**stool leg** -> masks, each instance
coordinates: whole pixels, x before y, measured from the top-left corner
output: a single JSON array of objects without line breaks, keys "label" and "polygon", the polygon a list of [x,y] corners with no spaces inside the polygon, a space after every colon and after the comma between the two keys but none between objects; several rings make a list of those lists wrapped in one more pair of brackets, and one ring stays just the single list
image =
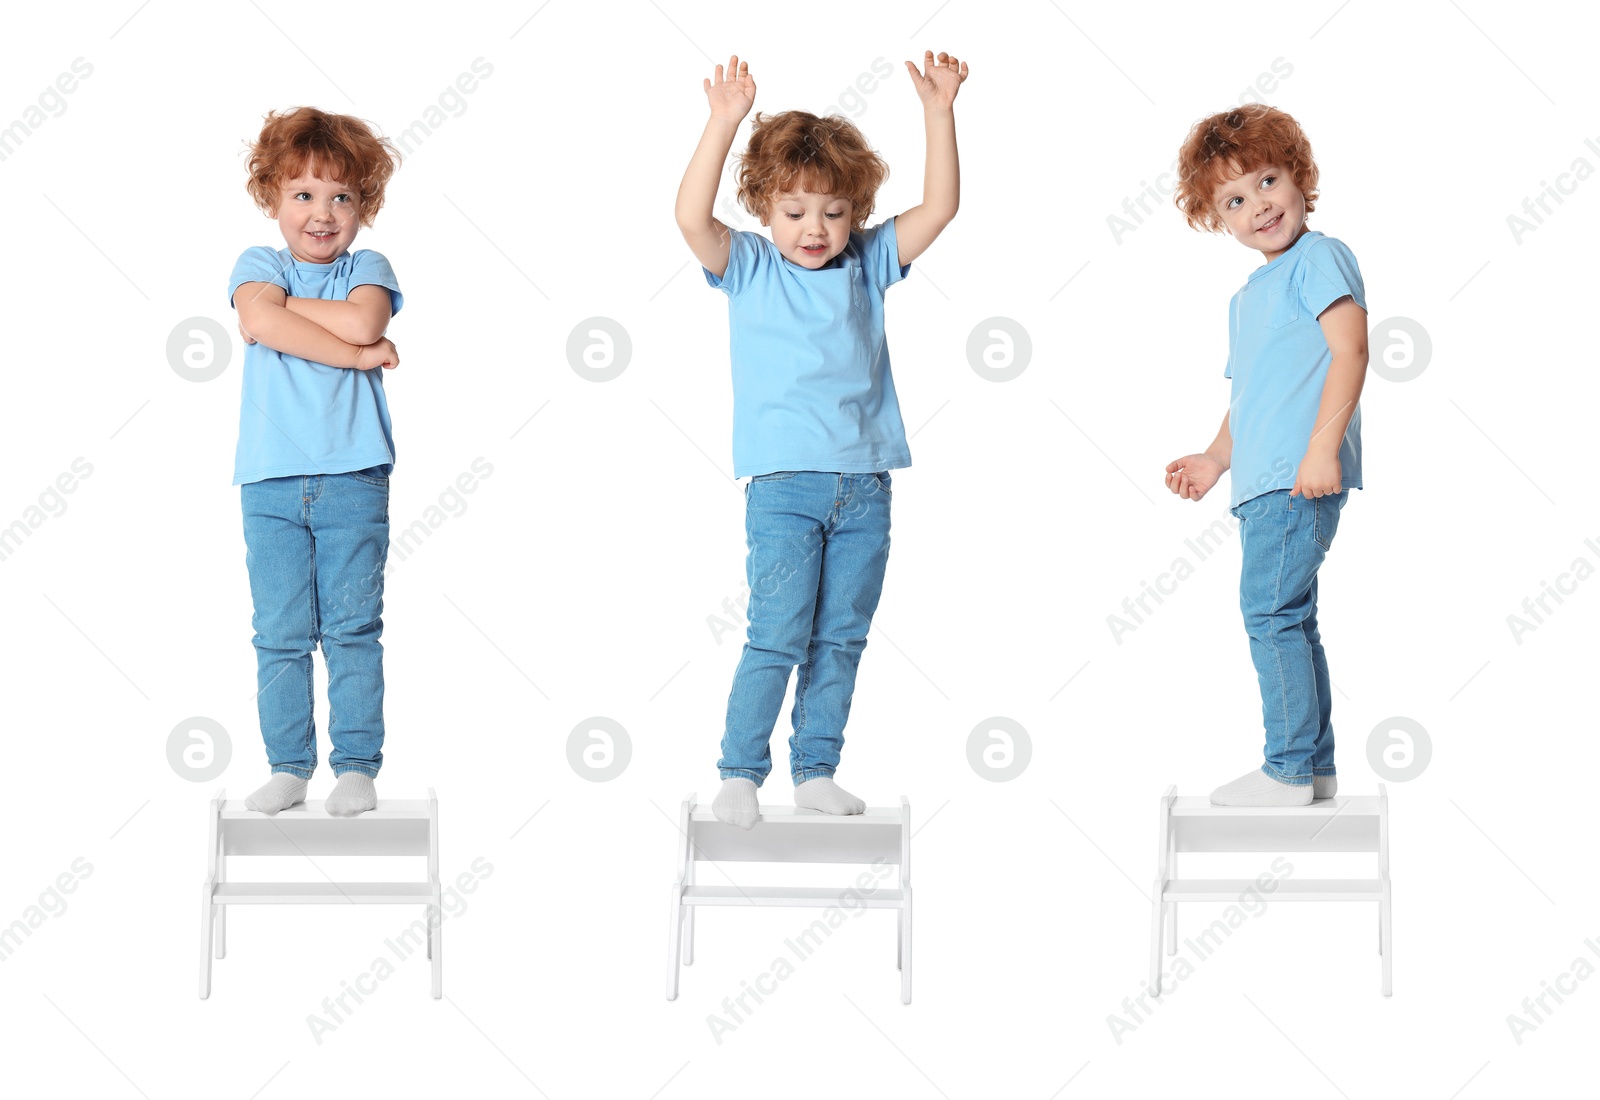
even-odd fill
[{"label": "stool leg", "polygon": [[1161,894],[1163,883],[1159,881],[1155,885],[1155,891],[1152,905],[1149,988],[1153,995],[1161,992],[1160,972],[1164,919],[1164,912]]},{"label": "stool leg", "polygon": [[[682,965],[687,966],[693,964],[695,915],[695,907],[684,905],[683,922]],[[694,867],[695,861],[690,859],[684,880],[686,885],[692,885],[695,881]]]},{"label": "stool leg", "polygon": [[901,940],[900,944],[901,962],[901,996],[903,1004],[910,1004],[912,999],[912,947],[913,943],[912,922],[912,894],[910,886],[905,886],[904,891],[903,907],[900,912]]},{"label": "stool leg", "polygon": [[210,990],[212,947],[212,938],[214,926],[214,918],[213,909],[221,907],[214,904],[213,894],[214,884],[209,880],[202,885],[201,943],[198,996],[202,999],[208,998]]},{"label": "stool leg", "polygon": [[[213,905],[215,916],[215,947],[214,958],[219,959],[225,958],[225,939],[227,906],[223,905]],[[227,860],[220,841],[217,860],[217,883],[227,882]]]},{"label": "stool leg", "polygon": [[429,961],[433,958],[434,936],[434,929],[431,920],[431,907],[425,907],[425,915],[424,920],[426,931],[426,957]]},{"label": "stool leg", "polygon": [[896,962],[897,970],[903,970],[903,927],[901,919],[897,915],[896,926]]},{"label": "stool leg", "polygon": [[1392,996],[1392,896],[1390,883],[1385,882],[1380,907],[1380,933],[1382,956],[1382,995]]},{"label": "stool leg", "polygon": [[436,884],[434,890],[434,905],[435,913],[431,914],[439,923],[432,928],[431,937],[432,948],[431,953],[431,994],[433,999],[442,999],[442,899],[440,887]]},{"label": "stool leg", "polygon": [[[1166,951],[1167,955],[1176,955],[1178,937],[1176,925],[1178,906],[1177,902],[1168,902],[1165,906],[1167,922],[1165,931]],[[1169,876],[1174,879],[1178,877],[1177,858],[1175,847],[1176,830],[1173,834],[1174,841],[1169,849]]]},{"label": "stool leg", "polygon": [[670,888],[669,899],[669,934],[667,963],[668,967],[665,996],[669,1000],[675,1000],[678,992],[679,960],[682,941],[683,916],[685,907],[682,902],[683,886],[682,882],[674,882]]}]

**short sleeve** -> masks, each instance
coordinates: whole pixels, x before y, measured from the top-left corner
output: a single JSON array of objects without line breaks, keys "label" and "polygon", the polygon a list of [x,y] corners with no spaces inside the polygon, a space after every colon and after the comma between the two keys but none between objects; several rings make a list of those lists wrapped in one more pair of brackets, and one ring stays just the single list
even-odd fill
[{"label": "short sleeve", "polygon": [[722,290],[730,297],[735,297],[753,282],[761,265],[770,261],[763,255],[761,244],[764,239],[757,233],[730,229],[731,238],[728,263],[720,280],[702,265],[702,270],[710,287]]},{"label": "short sleeve", "polygon": [[1346,296],[1351,296],[1360,307],[1366,308],[1363,280],[1354,255],[1341,241],[1333,238],[1323,238],[1307,253],[1301,292],[1302,299],[1313,318],[1317,317],[1333,303]]},{"label": "short sleeve", "polygon": [[283,265],[277,253],[266,246],[253,246],[245,251],[238,259],[229,280],[228,293],[229,304],[233,307],[233,298],[239,286],[251,282],[271,283],[284,289],[287,293],[289,288]]},{"label": "short sleeve", "polygon": [[896,218],[890,218],[864,233],[863,270],[868,280],[880,288],[885,288],[905,278],[911,268],[910,264],[902,265],[898,264],[898,245],[896,231]]},{"label": "short sleeve", "polygon": [[348,285],[351,291],[361,285],[379,285],[389,290],[392,301],[392,314],[397,314],[402,307],[403,298],[391,265],[383,255],[373,250],[360,250],[352,255],[352,267]]}]

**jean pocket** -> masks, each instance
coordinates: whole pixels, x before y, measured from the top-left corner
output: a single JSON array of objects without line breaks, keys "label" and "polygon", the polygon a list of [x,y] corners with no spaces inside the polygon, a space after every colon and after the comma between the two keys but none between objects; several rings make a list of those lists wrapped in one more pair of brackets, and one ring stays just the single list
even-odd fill
[{"label": "jean pocket", "polygon": [[371,467],[363,470],[349,472],[349,476],[357,480],[368,484],[387,488],[389,484],[388,472],[391,468],[388,464]]},{"label": "jean pocket", "polygon": [[1331,550],[1331,545],[1337,530],[1342,504],[1349,489],[1337,494],[1332,494],[1316,498],[1314,517],[1314,537],[1317,543],[1325,552]]},{"label": "jean pocket", "polygon": [[889,472],[882,471],[875,474],[880,491],[888,495],[892,496],[892,478]]},{"label": "jean pocket", "polygon": [[751,479],[751,484],[791,479],[795,476],[798,471],[783,471],[754,476]]}]

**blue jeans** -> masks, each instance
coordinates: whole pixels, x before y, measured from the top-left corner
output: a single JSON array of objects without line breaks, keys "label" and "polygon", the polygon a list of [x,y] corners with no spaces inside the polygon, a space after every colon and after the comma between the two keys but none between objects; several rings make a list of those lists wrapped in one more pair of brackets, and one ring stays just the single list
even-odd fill
[{"label": "blue jeans", "polygon": [[1266,739],[1263,772],[1287,785],[1311,785],[1314,776],[1335,775],[1330,682],[1327,663],[1316,620],[1317,574],[1336,533],[1341,512],[1352,490],[1309,500],[1284,489],[1257,496],[1230,510],[1239,521],[1242,556],[1240,602],[1260,689]]},{"label": "blue jeans", "polygon": [[384,735],[381,619],[384,572],[389,542],[388,510],[389,482],[383,466],[357,472],[281,477],[240,486],[258,668],[258,716],[271,770],[309,778],[316,768],[317,748],[313,701],[313,651],[321,644],[328,672],[330,764],[336,776],[352,770],[375,777],[381,766]]},{"label": "blue jeans", "polygon": [[747,577],[750,588],[747,637],[730,693],[718,767],[722,778],[743,777],[761,785],[771,770],[770,740],[793,669],[800,665],[792,714],[790,768],[794,784],[834,774],[838,764],[859,661],[881,593],[890,543],[891,478],[888,472],[857,474],[800,471],[759,475],[746,485]]}]

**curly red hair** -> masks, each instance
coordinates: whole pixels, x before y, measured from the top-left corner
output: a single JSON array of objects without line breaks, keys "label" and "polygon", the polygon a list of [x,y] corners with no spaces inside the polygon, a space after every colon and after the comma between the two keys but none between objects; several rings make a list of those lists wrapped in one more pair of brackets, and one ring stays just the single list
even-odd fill
[{"label": "curly red hair", "polygon": [[757,113],[746,148],[737,159],[737,197],[743,206],[767,225],[777,196],[787,191],[805,190],[838,196],[852,203],[852,229],[860,231],[873,208],[876,192],[890,173],[888,165],[868,144],[862,132],[848,119],[833,115],[822,117],[807,112],[791,110],[771,115]]},{"label": "curly red hair", "polygon": [[1213,232],[1223,232],[1224,224],[1212,201],[1217,187],[1226,180],[1272,165],[1284,168],[1304,197],[1306,213],[1314,211],[1319,175],[1308,138],[1297,122],[1286,112],[1261,104],[1248,104],[1204,118],[1193,127],[1180,148],[1178,170],[1179,183],[1173,200],[1191,228]]},{"label": "curly red hair", "polygon": [[297,107],[281,113],[269,110],[259,137],[249,148],[247,191],[258,207],[275,218],[283,184],[309,171],[321,178],[345,182],[358,190],[358,224],[369,228],[383,204],[386,186],[401,158],[398,150],[385,138],[377,136],[366,122],[351,116],[330,114],[314,107]]}]

